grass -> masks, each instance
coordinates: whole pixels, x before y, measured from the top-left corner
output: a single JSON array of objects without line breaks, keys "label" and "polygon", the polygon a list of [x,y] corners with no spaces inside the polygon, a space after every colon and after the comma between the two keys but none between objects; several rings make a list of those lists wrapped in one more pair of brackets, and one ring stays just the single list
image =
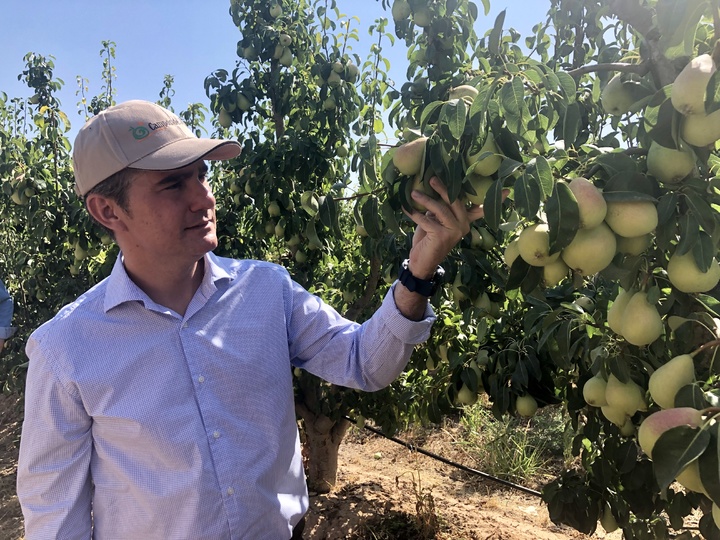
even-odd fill
[{"label": "grass", "polygon": [[466,408],[460,422],[462,428],[461,439],[457,443],[476,464],[476,468],[493,476],[517,483],[537,485],[542,484],[567,457],[569,443],[562,414],[558,408],[546,407],[529,420],[507,416],[500,420],[496,419],[484,403],[479,402],[473,406]]}]

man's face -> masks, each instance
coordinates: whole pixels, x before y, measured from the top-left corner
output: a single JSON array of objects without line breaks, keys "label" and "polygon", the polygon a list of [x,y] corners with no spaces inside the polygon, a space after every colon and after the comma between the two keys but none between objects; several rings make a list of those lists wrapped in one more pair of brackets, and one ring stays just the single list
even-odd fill
[{"label": "man's face", "polygon": [[206,253],[217,247],[215,215],[215,199],[206,178],[208,166],[201,160],[181,169],[170,171],[142,171],[133,179],[128,192],[127,212],[122,212],[123,227],[116,234],[118,242],[126,257],[149,262],[156,261],[164,264],[173,262],[188,263],[196,262]]}]

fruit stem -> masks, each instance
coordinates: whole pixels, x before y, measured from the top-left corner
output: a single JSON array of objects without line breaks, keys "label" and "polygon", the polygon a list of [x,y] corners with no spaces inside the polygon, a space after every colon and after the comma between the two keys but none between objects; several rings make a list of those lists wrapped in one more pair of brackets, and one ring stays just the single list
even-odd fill
[{"label": "fruit stem", "polygon": [[696,350],[690,353],[689,352],[690,356],[694,358],[695,356],[704,350],[708,348],[715,347],[720,345],[720,339],[716,339],[706,343],[697,348]]}]

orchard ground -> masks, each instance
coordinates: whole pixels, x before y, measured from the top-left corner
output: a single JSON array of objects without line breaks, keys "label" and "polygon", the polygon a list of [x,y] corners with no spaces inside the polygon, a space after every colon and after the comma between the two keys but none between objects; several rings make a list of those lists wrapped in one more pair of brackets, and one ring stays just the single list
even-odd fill
[{"label": "orchard ground", "polygon": [[[622,533],[605,534],[600,527],[591,538],[570,528],[557,526],[549,520],[545,506],[539,498],[476,477],[366,431],[353,429],[341,445],[338,485],[329,495],[312,495],[306,538],[327,540],[370,539],[417,540],[417,534],[414,524],[419,496],[423,497],[424,507],[428,511],[431,499],[441,530],[435,537],[439,540],[552,540],[594,538],[619,539]],[[15,490],[15,474],[22,416],[19,399],[15,396],[0,395],[0,528],[0,540],[17,540],[23,537],[22,518]],[[444,428],[399,434],[401,438],[451,460],[473,466],[453,442],[458,435],[459,427],[449,422]]]}]

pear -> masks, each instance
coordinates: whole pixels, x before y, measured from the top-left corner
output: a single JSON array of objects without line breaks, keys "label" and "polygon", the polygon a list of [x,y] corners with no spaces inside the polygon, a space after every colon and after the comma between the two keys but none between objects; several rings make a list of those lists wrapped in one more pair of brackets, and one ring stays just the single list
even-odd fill
[{"label": "pear", "polygon": [[232,125],[233,121],[231,114],[225,108],[221,108],[219,112],[218,118],[218,122],[222,127],[227,129]]},{"label": "pear", "polygon": [[488,191],[495,181],[489,177],[472,174],[467,179],[476,193],[475,195],[466,192],[465,197],[470,202],[477,205],[483,205],[484,203],[485,197]]},{"label": "pear", "polygon": [[650,201],[612,201],[607,203],[607,212],[605,220],[609,227],[617,234],[624,237],[635,237],[650,233],[657,227],[658,221],[658,215],[656,207],[654,203]]},{"label": "pear", "polygon": [[[466,163],[469,169],[467,173],[473,173],[482,176],[490,176],[498,170],[503,159],[499,154],[499,150],[496,144],[492,133],[488,132],[485,142],[479,151],[472,155],[469,148],[466,154]],[[484,154],[489,153],[493,154],[480,158]]]},{"label": "pear", "polygon": [[553,287],[557,285],[568,276],[570,269],[561,258],[548,264],[543,267],[543,285],[546,287]]},{"label": "pear", "polygon": [[611,511],[609,504],[606,503],[601,517],[600,519],[600,523],[606,533],[611,533],[618,529],[618,524],[616,520]]},{"label": "pear", "polygon": [[574,271],[584,276],[593,275],[607,267],[611,263],[616,252],[617,244],[615,235],[606,224],[602,223],[593,228],[579,229],[570,244],[562,250],[562,260]]},{"label": "pear", "polygon": [[519,396],[516,400],[516,410],[519,415],[525,417],[530,417],[534,416],[538,409],[538,404],[534,397],[528,394],[522,395],[524,396]]},{"label": "pear", "polygon": [[652,373],[649,379],[649,391],[652,398],[662,409],[669,409],[675,407],[675,397],[680,388],[695,381],[695,374],[693,357],[689,354],[683,354],[675,357]]},{"label": "pear", "polygon": [[706,272],[702,272],[698,267],[692,252],[688,252],[681,255],[676,252],[670,258],[667,268],[668,277],[671,283],[674,287],[682,292],[689,293],[696,293],[707,292],[714,288],[720,281],[720,265],[714,257],[710,267]]},{"label": "pear", "polygon": [[652,241],[653,235],[649,233],[647,234],[635,237],[624,237],[616,235],[617,252],[628,255],[637,256],[645,252],[650,246]]},{"label": "pear", "polygon": [[412,198],[411,194],[413,190],[419,191],[428,195],[434,198],[439,198],[439,194],[424,181],[422,175],[418,174],[414,177],[413,181],[406,184],[406,198],[414,209],[420,212],[426,212],[427,208]]},{"label": "pear", "polygon": [[605,395],[607,385],[607,381],[600,375],[595,375],[586,381],[583,387],[583,397],[588,405],[595,407],[602,407],[607,405],[607,401]]},{"label": "pear", "polygon": [[569,182],[568,186],[577,200],[580,218],[580,228],[593,228],[602,223],[605,218],[607,211],[607,204],[600,190],[590,181],[582,177],[576,177]]},{"label": "pear", "polygon": [[630,417],[628,417],[623,425],[619,427],[620,435],[626,437],[630,437],[635,435],[636,431],[635,425]]},{"label": "pear", "polygon": [[643,292],[636,292],[629,300],[623,312],[621,323],[621,334],[627,342],[637,346],[649,345],[661,336],[663,332],[663,322],[655,306],[648,303],[647,298],[647,293]]},{"label": "pear", "polygon": [[706,147],[712,144],[720,138],[720,109],[708,115],[702,113],[689,115],[684,118],[681,125],[681,136],[688,144],[699,147]]},{"label": "pear", "polygon": [[628,415],[622,410],[609,405],[601,406],[601,412],[604,417],[609,421],[615,425],[619,427],[624,426],[628,419]]},{"label": "pear", "polygon": [[683,425],[688,425],[692,427],[699,427],[702,423],[702,411],[688,407],[680,407],[665,409],[654,413],[648,416],[640,425],[638,432],[638,443],[643,451],[652,459],[652,451],[657,440],[661,434],[671,428]]},{"label": "pear", "polygon": [[518,244],[518,237],[509,242],[504,252],[504,261],[507,266],[511,267],[516,258],[520,255]]},{"label": "pear", "polygon": [[540,223],[526,227],[520,234],[518,238],[518,247],[520,255],[527,263],[533,266],[544,266],[557,260],[560,256],[560,252],[557,252],[552,255],[549,254],[549,228],[547,224]]},{"label": "pear", "polygon": [[431,16],[430,11],[426,8],[420,8],[413,13],[412,19],[414,24],[419,27],[424,28],[430,25],[431,20]]},{"label": "pear", "polygon": [[694,492],[708,494],[702,482],[699,469],[699,462],[695,460],[691,462],[677,475],[676,480],[680,484],[687,489]]},{"label": "pear", "polygon": [[667,184],[677,184],[689,175],[695,169],[695,154],[690,150],[681,150],[665,147],[654,141],[652,141],[648,150],[647,159],[647,168],[649,173],[662,183]]},{"label": "pear", "polygon": [[634,94],[623,83],[621,74],[617,74],[606,84],[601,93],[601,103],[606,112],[612,115],[619,116],[630,111],[633,105],[636,101]]},{"label": "pear", "polygon": [[463,285],[462,282],[460,273],[458,272],[454,280],[451,290],[455,303],[458,305],[468,297],[459,287]]},{"label": "pear", "polygon": [[457,395],[457,402],[460,404],[469,406],[474,404],[478,398],[477,394],[471,390],[464,382]]},{"label": "pear", "polygon": [[478,94],[478,90],[474,87],[470,85],[460,85],[453,88],[449,91],[449,100],[458,99],[465,99],[470,105]]},{"label": "pear", "polygon": [[621,331],[622,329],[622,317],[628,303],[636,291],[633,289],[626,291],[620,289],[618,294],[608,310],[607,319],[608,326],[617,334],[622,335]]},{"label": "pear", "polygon": [[707,85],[716,68],[711,54],[702,54],[689,62],[675,79],[672,85],[671,102],[674,108],[679,112],[685,115],[694,114],[701,114],[705,112],[704,105]]},{"label": "pear", "polygon": [[[645,401],[645,392],[640,386],[631,379],[624,383],[611,374],[608,379],[605,396],[608,406],[623,412],[628,416],[632,416],[638,411],[643,411],[647,410],[647,405]],[[624,421],[617,425],[622,426]]]},{"label": "pear", "polygon": [[395,166],[402,175],[413,176],[421,172],[427,137],[421,137],[404,144],[397,148],[392,159]]},{"label": "pear", "polygon": [[408,19],[411,14],[411,9],[409,3],[405,0],[395,0],[392,6],[391,11],[394,21],[399,22],[403,20]]},{"label": "pear", "polygon": [[713,520],[716,526],[716,527],[720,528],[720,505],[719,507],[716,503],[712,503],[712,514]]}]

